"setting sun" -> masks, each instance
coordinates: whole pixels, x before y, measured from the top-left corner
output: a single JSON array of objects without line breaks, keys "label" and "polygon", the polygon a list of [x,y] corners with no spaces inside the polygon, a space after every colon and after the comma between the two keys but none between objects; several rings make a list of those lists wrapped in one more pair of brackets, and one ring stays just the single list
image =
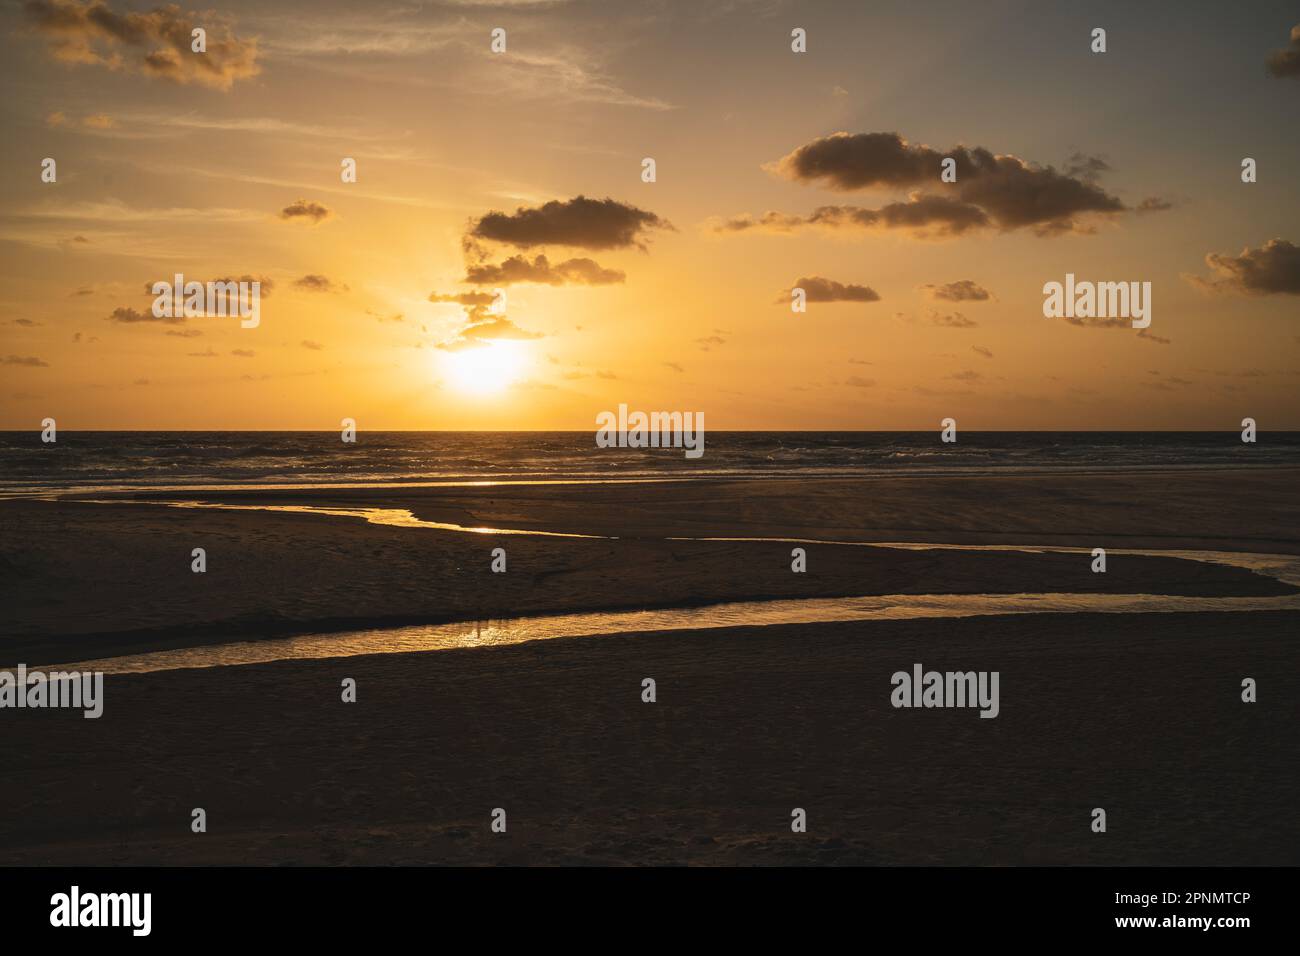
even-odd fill
[{"label": "setting sun", "polygon": [[514,341],[489,341],[482,345],[443,354],[442,369],[447,378],[458,391],[480,395],[500,392],[518,380],[527,366],[528,358],[525,343]]}]

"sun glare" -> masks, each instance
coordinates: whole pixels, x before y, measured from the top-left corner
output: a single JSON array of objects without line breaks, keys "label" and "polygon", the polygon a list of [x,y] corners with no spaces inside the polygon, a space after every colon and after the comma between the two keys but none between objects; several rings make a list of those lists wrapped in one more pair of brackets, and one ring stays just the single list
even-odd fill
[{"label": "sun glare", "polygon": [[483,345],[443,354],[443,371],[450,383],[459,391],[470,394],[483,395],[500,392],[518,380],[526,367],[528,358],[525,343],[517,341],[498,340],[486,342]]}]

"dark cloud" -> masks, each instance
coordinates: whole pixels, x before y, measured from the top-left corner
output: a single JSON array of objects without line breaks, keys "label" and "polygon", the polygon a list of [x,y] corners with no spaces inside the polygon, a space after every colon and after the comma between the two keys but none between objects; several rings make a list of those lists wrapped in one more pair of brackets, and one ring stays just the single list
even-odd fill
[{"label": "dark cloud", "polygon": [[927,320],[929,324],[946,327],[959,328],[973,328],[978,326],[977,322],[958,312],[948,313],[932,312],[927,313]]},{"label": "dark cloud", "polygon": [[301,346],[307,349],[316,351],[321,350],[325,347],[321,344],[312,340],[303,339],[300,343]]},{"label": "dark cloud", "polygon": [[294,287],[305,291],[327,293],[348,292],[348,287],[344,284],[337,284],[327,277],[319,274],[308,274],[294,281]]},{"label": "dark cloud", "polygon": [[1300,77],[1300,23],[1291,29],[1290,36],[1290,44],[1288,48],[1273,52],[1269,57],[1266,64],[1268,75],[1275,77]]},{"label": "dark cloud", "polygon": [[1135,208],[1135,212],[1140,215],[1169,210],[1173,207],[1173,203],[1159,197],[1149,197],[1142,200]]},{"label": "dark cloud", "polygon": [[994,357],[994,353],[988,348],[980,346],[972,346],[973,351],[987,359],[991,359]]},{"label": "dark cloud", "polygon": [[770,211],[757,218],[746,215],[727,220],[715,227],[715,231],[724,233],[754,230],[773,232],[791,232],[804,227],[821,227],[831,229],[909,229],[919,238],[943,238],[960,235],[971,229],[983,228],[990,224],[987,214],[979,207],[946,197],[913,193],[906,202],[895,202],[876,209],[848,205],[819,207],[806,217]]},{"label": "dark cloud", "polygon": [[853,387],[866,388],[874,387],[876,383],[874,379],[865,378],[860,376],[852,376],[845,380],[843,384]]},{"label": "dark cloud", "polygon": [[185,321],[184,316],[177,315],[157,317],[151,311],[145,312],[127,307],[118,307],[105,319],[108,321],[127,324],[144,323],[180,324]]},{"label": "dark cloud", "polygon": [[[839,132],[803,145],[766,168],[797,181],[807,183],[819,182],[828,188],[845,191],[874,187],[906,188],[938,178],[944,154],[924,146],[911,146],[896,133],[851,134]],[[954,155],[958,162],[958,177],[964,172],[960,158]]]},{"label": "dark cloud", "polygon": [[38,357],[32,356],[19,356],[11,354],[0,359],[0,364],[4,365],[30,367],[42,368],[49,367],[48,363]]},{"label": "dark cloud", "polygon": [[1102,173],[1112,170],[1110,166],[1102,157],[1090,156],[1077,152],[1070,156],[1064,168],[1064,174],[1090,182],[1098,181]]},{"label": "dark cloud", "polygon": [[921,288],[929,297],[936,300],[951,301],[988,301],[992,295],[985,289],[971,280],[959,280],[954,282],[939,285],[927,284]]},{"label": "dark cloud", "polygon": [[973,328],[978,327],[978,323],[959,312],[945,313],[930,309],[919,317],[903,313],[895,313],[895,317],[910,322],[950,328]]},{"label": "dark cloud", "polygon": [[[234,35],[225,18],[184,12],[176,5],[160,6],[149,12],[116,12],[103,0],[27,0],[21,5],[26,22],[45,38],[47,52],[59,62],[102,66],[111,70],[139,73],[184,84],[195,84],[228,91],[235,81],[259,74],[257,40],[241,40]],[[206,32],[206,53],[192,53],[192,29],[201,24]]]},{"label": "dark cloud", "polygon": [[204,333],[198,329],[189,328],[178,330],[166,330],[164,335],[185,338],[201,337]]},{"label": "dark cloud", "polygon": [[833,280],[815,276],[801,278],[778,299],[778,303],[789,303],[793,287],[804,289],[807,303],[840,301],[859,302],[873,302],[881,300],[879,294],[869,287],[855,284],[846,284]]},{"label": "dark cloud", "polygon": [[278,215],[282,220],[291,221],[305,221],[315,225],[332,217],[333,212],[321,203],[300,198],[282,209]]},{"label": "dark cloud", "polygon": [[611,199],[595,200],[580,195],[570,200],[554,200],[536,208],[520,207],[512,214],[493,211],[473,222],[468,237],[524,248],[547,245],[555,245],[599,250],[631,247],[644,248],[642,233],[651,228],[672,228],[670,224],[653,213]]},{"label": "dark cloud", "polygon": [[1123,328],[1131,327],[1131,319],[1124,317],[1093,317],[1063,316],[1064,321],[1070,324],[1081,327],[1104,328]]},{"label": "dark cloud", "polygon": [[[998,155],[982,147],[959,146],[945,152],[923,145],[909,143],[896,133],[849,134],[840,132],[807,143],[766,168],[791,179],[840,191],[865,189],[926,187],[955,197],[945,209],[947,234],[956,234],[989,222],[1004,231],[1028,227],[1043,236],[1085,229],[1080,216],[1113,214],[1125,210],[1124,204],[1092,181],[1107,167],[1103,160],[1076,155],[1065,171],[1028,163],[1012,155]],[[914,191],[908,202],[883,208],[876,214],[895,217],[897,226],[932,223],[928,201],[936,197]],[[946,157],[955,160],[957,182],[948,185],[940,181],[941,163]]]},{"label": "dark cloud", "polygon": [[530,283],[554,285],[598,285],[620,283],[627,277],[620,271],[605,269],[591,258],[577,258],[569,259],[552,266],[545,254],[538,254],[531,263],[524,255],[511,256],[499,264],[488,263],[468,266],[465,282],[480,285],[509,285],[519,283]]},{"label": "dark cloud", "polygon": [[1138,330],[1137,337],[1161,345],[1167,345],[1171,343],[1170,339],[1153,334],[1147,328]]},{"label": "dark cloud", "polygon": [[1193,276],[1186,277],[1195,285],[1209,291],[1230,292],[1254,295],[1281,294],[1300,295],[1300,247],[1279,237],[1266,241],[1259,249],[1244,248],[1239,256],[1224,256],[1211,253],[1204,258],[1206,263],[1216,276],[1208,280]]},{"label": "dark cloud", "polygon": [[[219,284],[227,299],[227,308],[233,315],[238,305],[238,288],[231,288],[232,284],[237,287],[241,283],[251,286],[253,282],[259,283],[259,295],[261,299],[270,297],[276,284],[270,277],[245,274],[237,277],[227,276],[214,278],[202,283],[206,291],[208,284]],[[146,282],[143,286],[144,293],[153,298],[157,297],[153,291],[153,282]],[[89,294],[91,290],[87,290],[81,294]]]}]

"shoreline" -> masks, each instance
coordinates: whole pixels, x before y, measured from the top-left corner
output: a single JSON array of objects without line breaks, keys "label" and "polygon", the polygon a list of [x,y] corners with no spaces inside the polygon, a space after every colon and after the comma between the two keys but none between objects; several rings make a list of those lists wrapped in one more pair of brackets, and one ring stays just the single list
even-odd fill
[{"label": "shoreline", "polygon": [[[416,519],[455,526],[580,536],[558,537],[381,525],[353,515],[173,507],[165,493],[151,492],[100,504],[74,500],[0,500],[0,599],[8,612],[0,636],[0,663],[54,663],[267,637],[600,611],[704,607],[738,601],[938,594],[1081,593],[1259,596],[1293,593],[1295,589],[1241,568],[1207,565],[1174,556],[1125,556],[1120,551],[1230,551],[1300,556],[1300,512],[1295,469],[1263,469],[1247,473],[1218,470],[1155,475],[1135,474],[879,480],[667,482],[645,484],[233,492],[194,496],[207,503],[408,510]],[[1088,553],[884,548],[863,545],[896,544],[1110,549],[1107,574],[1091,574]],[[491,573],[493,551],[508,553],[508,573]],[[206,573],[191,573],[191,551],[205,549]],[[791,573],[795,546],[806,553],[806,573]]]},{"label": "shoreline", "polygon": [[868,482],[911,479],[1003,479],[1059,477],[1134,476],[1174,473],[1200,473],[1223,476],[1244,472],[1285,472],[1300,475],[1300,465],[1270,463],[1225,465],[1193,463],[1168,465],[1028,466],[1022,468],[949,466],[930,469],[901,468],[897,471],[819,472],[800,469],[768,473],[742,472],[699,475],[651,474],[623,477],[598,478],[581,475],[512,477],[508,475],[488,477],[466,475],[429,478],[292,483],[231,481],[212,484],[163,484],[95,485],[39,489],[10,494],[0,488],[0,500],[78,500],[90,495],[112,495],[127,500],[154,500],[159,497],[197,493],[207,496],[285,492],[303,494],[356,491],[381,492],[451,489],[490,489],[496,487],[602,486],[607,485],[730,483],[785,481],[831,482],[835,481]]}]

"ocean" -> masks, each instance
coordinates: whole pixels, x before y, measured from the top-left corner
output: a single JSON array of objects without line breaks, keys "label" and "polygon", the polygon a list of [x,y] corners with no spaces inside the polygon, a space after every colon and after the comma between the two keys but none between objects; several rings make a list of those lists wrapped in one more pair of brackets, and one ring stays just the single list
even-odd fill
[{"label": "ocean", "polygon": [[341,441],[339,432],[211,432],[59,431],[57,443],[42,444],[40,430],[0,432],[0,496],[154,488],[355,484],[646,480],[715,477],[806,477],[967,474],[1020,472],[1300,465],[1300,432],[1264,432],[1254,444],[1242,443],[1239,432],[959,432],[956,443],[942,443],[938,432],[707,432],[703,457],[689,460],[680,448],[638,449],[596,447],[592,431],[537,432],[361,431],[353,445]]}]

